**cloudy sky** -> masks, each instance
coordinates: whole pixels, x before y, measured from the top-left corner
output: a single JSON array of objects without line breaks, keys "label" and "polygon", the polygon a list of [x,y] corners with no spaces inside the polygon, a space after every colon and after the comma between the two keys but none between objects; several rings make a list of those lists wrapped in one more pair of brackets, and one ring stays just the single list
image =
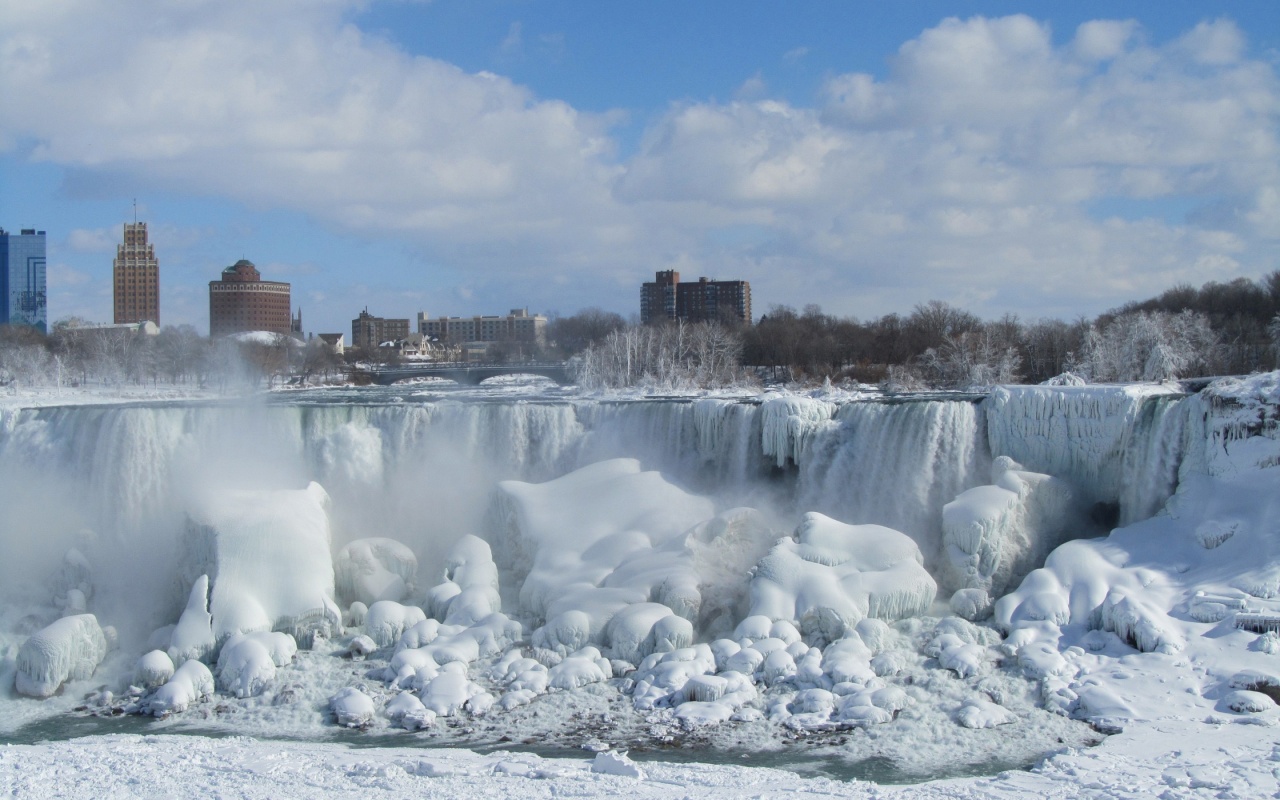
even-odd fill
[{"label": "cloudy sky", "polygon": [[763,0],[656,0],[628,5],[547,0],[40,0],[0,0],[0,227],[48,230],[50,320],[73,315],[109,322],[111,261],[123,221],[147,220],[162,264],[162,322],[207,328],[207,282],[242,256],[256,262],[266,278],[290,281],[308,331],[343,331],[363,307],[380,316],[500,314],[514,307],[567,314],[589,305],[634,315],[640,283],[660,270],[751,281],[757,317],[772,304],[820,304],[827,312],[869,318],[938,298],[991,318],[1013,310],[1026,318],[1089,315],[1177,284],[1257,277],[1280,267],[1280,4],[1272,0],[1115,2],[767,2]]}]

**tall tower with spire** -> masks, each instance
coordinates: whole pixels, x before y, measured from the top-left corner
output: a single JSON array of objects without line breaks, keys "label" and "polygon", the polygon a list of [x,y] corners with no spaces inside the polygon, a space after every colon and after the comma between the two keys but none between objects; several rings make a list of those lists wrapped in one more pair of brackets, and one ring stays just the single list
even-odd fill
[{"label": "tall tower with spire", "polygon": [[147,223],[134,221],[124,224],[123,243],[119,245],[113,267],[114,322],[118,324],[148,321],[160,325],[159,300],[159,267],[153,245],[148,242]]}]

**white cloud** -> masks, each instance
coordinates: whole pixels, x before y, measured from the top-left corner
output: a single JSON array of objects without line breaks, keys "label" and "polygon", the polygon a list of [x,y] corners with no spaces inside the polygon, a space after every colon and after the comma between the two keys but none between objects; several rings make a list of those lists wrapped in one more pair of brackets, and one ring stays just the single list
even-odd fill
[{"label": "white cloud", "polygon": [[70,249],[77,252],[92,253],[109,252],[115,250],[116,243],[112,233],[102,227],[97,229],[74,229],[68,234],[67,243]]},{"label": "white cloud", "polygon": [[[816,108],[779,103],[754,81],[732,102],[684,102],[651,122],[635,155],[619,161],[609,127],[616,114],[589,115],[490,73],[470,74],[439,60],[411,56],[347,22],[360,0],[95,3],[85,0],[52,0],[36,12],[10,6],[0,27],[0,148],[35,142],[25,156],[78,169],[125,173],[138,185],[302,212],[336,229],[407,241],[428,261],[458,272],[457,296],[480,296],[497,285],[534,306],[617,305],[617,291],[672,263],[692,273],[751,279],[757,304],[821,302],[828,310],[866,315],[904,309],[928,297],[973,301],[977,312],[1074,315],[1167,287],[1274,269],[1280,165],[1280,90],[1273,65],[1248,58],[1244,36],[1227,21],[1205,23],[1165,46],[1150,45],[1133,21],[1086,22],[1065,45],[1055,45],[1046,26],[1024,16],[946,20],[900,47],[888,78],[836,74],[826,82]],[[1090,203],[1131,199],[1195,198],[1236,210],[1209,222],[1090,215]],[[363,278],[399,290],[415,291],[414,275]],[[523,48],[523,27],[515,23],[506,40]],[[327,285],[329,299],[356,297]]]}]

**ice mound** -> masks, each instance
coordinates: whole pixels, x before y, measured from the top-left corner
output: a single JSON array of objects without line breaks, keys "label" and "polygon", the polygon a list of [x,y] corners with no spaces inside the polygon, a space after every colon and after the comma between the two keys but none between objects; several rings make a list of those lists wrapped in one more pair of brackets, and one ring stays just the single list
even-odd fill
[{"label": "ice mound", "polygon": [[448,624],[470,626],[501,609],[501,598],[499,592],[499,574],[488,543],[474,535],[467,535],[454,546],[446,560],[443,582],[429,590],[429,615]]},{"label": "ice mound", "polygon": [[215,690],[214,677],[206,665],[194,658],[182,664],[168,681],[143,701],[141,705],[143,712],[160,717],[173,713],[182,713],[192,704],[212,695]]},{"label": "ice mound", "polygon": [[941,579],[950,589],[979,589],[994,597],[1003,595],[1033,568],[1043,563],[1048,553],[1070,535],[1081,522],[1072,513],[1077,501],[1070,485],[1065,481],[1043,474],[1025,471],[1012,459],[1001,457],[992,462],[993,485],[971,488],[943,507],[943,533],[944,555],[941,565]]},{"label": "ice mound", "polygon": [[398,541],[387,538],[366,538],[352,541],[339,551],[334,561],[336,588],[338,602],[347,606],[356,601],[369,605],[381,600],[402,601],[413,592],[418,568],[416,557],[411,549]]},{"label": "ice mound", "polygon": [[166,652],[157,649],[149,652],[140,657],[134,669],[134,683],[144,689],[155,688],[168,682],[174,676],[175,668],[172,660]]},{"label": "ice mound", "polygon": [[254,632],[234,635],[222,647],[217,664],[217,687],[242,698],[260,695],[275,678],[277,668],[290,664],[298,648],[290,635],[279,632]]},{"label": "ice mound", "polygon": [[52,696],[69,680],[82,680],[91,677],[107,653],[107,639],[93,614],[80,614],[61,618],[31,635],[19,649],[16,664],[15,687],[18,693],[31,697],[44,698]]},{"label": "ice mound", "polygon": [[925,613],[934,600],[938,586],[925,570],[920,550],[909,536],[879,525],[847,525],[815,512],[808,512],[796,530],[794,538],[780,540],[759,565],[750,585],[751,615],[772,619],[797,621],[803,634],[829,642],[839,639],[865,617],[893,620]]},{"label": "ice mound", "polygon": [[375,714],[375,706],[373,700],[365,693],[354,687],[345,687],[329,698],[329,706],[338,724],[343,727],[360,728],[368,726],[372,721]]},{"label": "ice mound", "polygon": [[[617,657],[634,661],[657,649],[672,649],[692,642],[693,625],[701,609],[699,579],[686,548],[687,532],[714,515],[711,502],[685,493],[655,472],[642,472],[634,459],[617,459],[594,464],[542,485],[507,480],[499,485],[492,511],[499,564],[512,586],[518,586],[521,612],[542,625],[534,633],[534,646],[566,655],[592,643],[615,649]],[[734,528],[726,521],[723,532]]]},{"label": "ice mound", "polygon": [[366,634],[380,647],[388,646],[397,642],[405,631],[426,620],[426,614],[422,609],[415,606],[403,605],[390,599],[372,603],[365,616],[363,626]]},{"label": "ice mound", "polygon": [[189,512],[188,560],[187,573],[193,581],[202,574],[210,576],[209,610],[214,638],[218,643],[237,633],[278,630],[291,634],[301,646],[309,647],[314,633],[329,637],[341,631],[341,614],[334,600],[334,569],[330,550],[329,497],[322,487],[313,482],[304,490],[225,492]]}]

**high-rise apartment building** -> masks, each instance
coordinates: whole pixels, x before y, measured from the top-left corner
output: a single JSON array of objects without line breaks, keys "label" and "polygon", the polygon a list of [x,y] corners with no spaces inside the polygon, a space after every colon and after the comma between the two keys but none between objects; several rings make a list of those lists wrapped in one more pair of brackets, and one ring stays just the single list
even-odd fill
[{"label": "high-rise apartment building", "polygon": [[240,332],[263,331],[289,335],[292,328],[290,283],[263,281],[258,270],[252,262],[243,259],[224,269],[220,280],[210,282],[210,337],[214,338]]},{"label": "high-rise apartment building", "polygon": [[123,243],[117,246],[117,255],[113,263],[114,323],[121,324],[149,321],[160,324],[159,305],[159,268],[153,245],[148,242],[147,222],[124,223]]},{"label": "high-rise apartment building", "polygon": [[19,234],[9,234],[0,227],[0,324],[31,326],[42,332],[47,332],[46,239],[46,232],[23,228]]},{"label": "high-rise apartment building", "polygon": [[689,322],[734,320],[748,324],[752,321],[750,284],[746,281],[718,281],[700,277],[697,282],[681,283],[679,272],[669,270],[656,273],[655,281],[641,284],[641,320],[647,324],[669,319],[679,319]]}]

